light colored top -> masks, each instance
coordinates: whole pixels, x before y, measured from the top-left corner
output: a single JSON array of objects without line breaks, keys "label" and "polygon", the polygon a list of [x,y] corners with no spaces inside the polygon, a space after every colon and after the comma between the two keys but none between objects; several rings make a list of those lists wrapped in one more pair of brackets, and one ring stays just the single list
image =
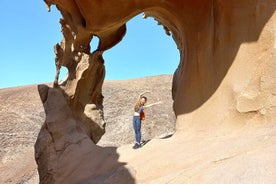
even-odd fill
[{"label": "light colored top", "polygon": [[143,111],[144,107],[142,106],[140,106],[137,112],[134,112],[134,116],[140,116],[140,113]]}]

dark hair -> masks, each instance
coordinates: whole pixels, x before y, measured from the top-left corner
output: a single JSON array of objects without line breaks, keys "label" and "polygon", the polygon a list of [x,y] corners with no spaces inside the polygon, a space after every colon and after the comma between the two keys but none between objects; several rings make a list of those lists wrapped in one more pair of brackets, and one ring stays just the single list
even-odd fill
[{"label": "dark hair", "polygon": [[139,108],[142,104],[141,103],[141,99],[144,98],[146,103],[147,101],[147,97],[143,96],[142,95],[136,103],[134,108],[135,112],[137,112]]},{"label": "dark hair", "polygon": [[145,102],[147,102],[147,97],[145,96],[140,97],[145,99]]}]

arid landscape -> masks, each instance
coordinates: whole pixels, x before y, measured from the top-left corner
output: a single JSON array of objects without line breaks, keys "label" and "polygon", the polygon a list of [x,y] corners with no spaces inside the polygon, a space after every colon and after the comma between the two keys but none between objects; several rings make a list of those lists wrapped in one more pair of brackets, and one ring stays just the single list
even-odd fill
[{"label": "arid landscape", "polygon": [[[53,86],[41,85],[26,86],[0,90],[1,161],[0,172],[0,183],[38,183],[37,169],[40,184],[74,184],[78,183],[109,184],[219,184],[223,183],[234,184],[275,184],[276,178],[276,36],[276,0],[252,0],[236,1],[232,0],[164,1],[155,0],[147,1],[134,0],[102,1],[91,0],[75,1],[44,0],[49,11],[55,5],[63,16],[60,22],[63,36],[62,41],[54,46],[56,73]],[[126,22],[142,12],[145,17],[153,17],[164,28],[166,35],[172,35],[180,54],[180,62],[172,77],[167,75],[120,81],[104,81],[106,70],[103,54],[122,40],[127,32]],[[148,95],[148,103],[163,101],[146,111],[146,120],[143,124],[142,137],[146,143],[141,149],[132,149],[133,141],[133,131],[131,125],[133,106],[138,95],[145,91],[152,91]],[[59,72],[62,67],[67,67],[68,74],[64,82],[59,83]],[[98,47],[92,53],[90,44],[95,36],[99,39]]]},{"label": "arid landscape", "polygon": [[0,183],[29,183],[36,183],[38,180],[35,160],[34,159],[34,143],[41,126],[44,122],[45,116],[44,110],[35,85],[27,86],[3,89],[0,90],[0,133],[1,137],[0,148],[0,156],[1,160],[0,171]]},{"label": "arid landscape", "polygon": [[[161,76],[149,77],[138,79],[134,79],[118,81],[105,81],[103,87],[105,120],[107,124],[106,127],[106,132],[98,144],[100,146],[120,146],[134,143],[134,135],[132,127],[132,121],[133,107],[139,94],[144,91],[148,91],[152,92],[147,95],[149,103],[162,100],[162,107],[154,106],[146,111],[146,118],[142,128],[142,134],[143,140],[147,141],[154,138],[160,138],[168,136],[174,133],[175,117],[172,108],[171,87],[172,79],[172,75],[163,75]],[[28,184],[38,183],[37,167],[34,158],[34,145],[39,131],[45,119],[44,109],[37,90],[37,85],[26,86],[2,89],[0,91],[0,133],[1,137],[0,146],[0,156],[1,160],[0,171],[0,183],[30,183]]]},{"label": "arid landscape", "polygon": [[[106,81],[103,86],[106,132],[98,144],[101,147],[117,147],[117,152],[120,156],[119,160],[128,163],[126,166],[132,175],[138,178],[135,183],[181,183],[185,181],[193,183],[222,183],[230,183],[274,183],[276,174],[275,165],[276,159],[275,155],[276,145],[276,124],[268,121],[265,125],[258,122],[259,115],[247,115],[252,117],[248,123],[240,124],[243,120],[231,127],[231,131],[225,131],[223,127],[213,127],[213,134],[210,134],[210,127],[202,125],[202,128],[189,126],[186,130],[180,130],[174,136],[170,137],[174,130],[174,115],[172,110],[171,87],[172,75],[159,76],[117,81]],[[37,90],[37,85],[0,89],[0,99],[1,109],[0,113],[1,147],[0,183],[10,183],[33,184],[38,183],[39,179],[37,172],[37,166],[34,159],[34,144],[38,133],[45,119],[45,114]],[[163,101],[162,108],[156,106],[147,110],[147,120],[143,123],[142,132],[144,140],[150,140],[145,146],[138,150],[132,150],[133,134],[131,119],[133,108],[136,98],[140,91],[152,91],[148,95],[149,103],[159,100]],[[158,165],[158,169],[149,169]],[[132,162],[133,158],[137,162]]]},{"label": "arid landscape", "polygon": [[172,79],[172,75],[163,75],[161,76],[149,77],[138,79],[134,79],[118,81],[105,81],[103,86],[104,104],[104,114],[107,125],[106,129],[106,133],[102,138],[98,144],[100,145],[119,146],[125,144],[133,143],[134,141],[132,125],[132,117],[134,109],[133,105],[134,105],[140,93],[147,91],[151,92],[144,95],[148,96],[148,104],[160,101],[163,103],[152,107],[145,110],[146,118],[142,125],[142,139],[145,141],[158,137],[160,138],[168,136],[174,133],[175,121],[175,115],[172,108],[173,102],[171,93]]}]

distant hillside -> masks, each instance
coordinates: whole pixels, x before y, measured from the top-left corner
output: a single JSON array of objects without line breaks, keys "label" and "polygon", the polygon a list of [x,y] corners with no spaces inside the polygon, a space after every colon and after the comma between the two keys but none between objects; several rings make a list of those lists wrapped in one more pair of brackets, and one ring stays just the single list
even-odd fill
[{"label": "distant hillside", "polygon": [[170,135],[174,132],[175,115],[172,109],[172,97],[171,93],[172,77],[171,75],[161,75],[163,76],[158,76],[127,80],[115,81],[106,81],[103,86],[104,104],[104,111],[105,119],[107,124],[106,129],[106,133],[98,144],[101,145],[121,145],[127,143],[132,143],[134,140],[134,133],[132,127],[132,117],[134,110],[134,106],[140,93],[146,91],[150,91],[150,93],[144,95],[148,97],[148,104],[153,103],[158,101],[162,101],[162,104],[151,107],[145,110],[146,118],[142,125],[142,140],[148,140],[157,137],[162,137]]},{"label": "distant hillside", "polygon": [[[1,161],[0,166],[0,183],[25,183],[30,180],[38,180],[34,155],[33,146],[40,128],[44,121],[45,117],[45,113],[35,85],[27,86],[3,89],[0,90],[0,137],[1,135],[0,144],[0,157]],[[34,182],[30,181],[30,183],[38,183]]]},{"label": "distant hillside", "polygon": [[[160,76],[148,77],[136,79],[115,81],[105,81],[103,87],[105,120],[107,124],[106,127],[106,133],[98,144],[101,145],[110,145],[117,146],[135,141],[132,126],[133,107],[139,94],[144,91],[152,91],[146,95],[148,98],[148,103],[152,103],[161,100],[163,103],[146,110],[146,119],[142,126],[142,139],[147,140],[156,137],[163,137],[172,134],[174,130],[175,117],[172,108],[171,89],[172,75],[162,75]],[[0,183],[37,183],[38,179],[34,157],[33,147],[38,133],[45,119],[45,115],[43,107],[38,94],[36,85],[0,89],[0,134],[1,138],[0,143]]]}]

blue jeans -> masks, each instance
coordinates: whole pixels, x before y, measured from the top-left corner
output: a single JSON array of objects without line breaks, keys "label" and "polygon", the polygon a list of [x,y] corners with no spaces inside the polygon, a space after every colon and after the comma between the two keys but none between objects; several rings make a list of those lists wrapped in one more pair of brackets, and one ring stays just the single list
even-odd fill
[{"label": "blue jeans", "polygon": [[136,143],[140,144],[141,138],[141,120],[139,116],[133,116],[133,126],[135,134],[135,137]]}]

